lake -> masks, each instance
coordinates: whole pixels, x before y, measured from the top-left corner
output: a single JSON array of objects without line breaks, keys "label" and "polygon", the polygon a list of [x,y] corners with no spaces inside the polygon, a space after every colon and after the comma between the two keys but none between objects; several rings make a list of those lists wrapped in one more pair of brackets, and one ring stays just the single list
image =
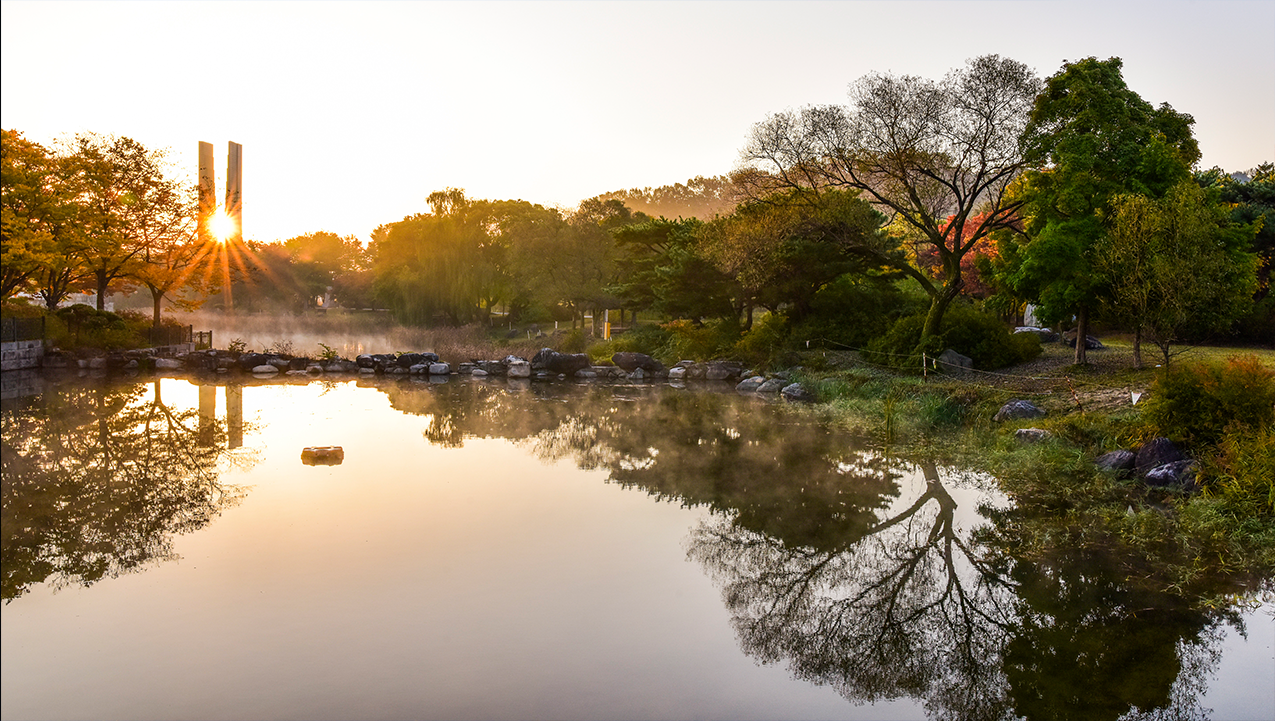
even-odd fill
[{"label": "lake", "polygon": [[[1059,549],[1045,558],[1018,556],[1012,541],[1027,520],[988,478],[922,458],[898,459],[862,438],[776,404],[722,389],[500,381],[215,381],[66,379],[3,403],[3,718],[30,718],[830,719],[1175,718],[1269,719],[1275,706],[1275,605],[1255,588],[1218,607],[1197,608],[1129,572],[1122,560]],[[303,463],[303,447],[342,446],[340,464]]]}]

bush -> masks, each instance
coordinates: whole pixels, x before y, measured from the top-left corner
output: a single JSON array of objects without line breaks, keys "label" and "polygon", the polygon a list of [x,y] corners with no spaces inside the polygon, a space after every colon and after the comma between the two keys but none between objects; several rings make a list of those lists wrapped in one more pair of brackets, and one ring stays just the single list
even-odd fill
[{"label": "bush", "polygon": [[151,322],[147,315],[132,311],[123,311],[118,314],[107,311],[99,311],[85,304],[77,304],[58,309],[50,316],[60,322],[50,325],[49,334],[52,343],[58,347],[67,348],[91,347],[111,350],[148,346],[148,332]]},{"label": "bush", "polygon": [[1205,459],[1200,477],[1206,494],[1220,498],[1240,517],[1275,516],[1275,428],[1269,425],[1258,429],[1232,427],[1223,435],[1216,454]]},{"label": "bush", "polygon": [[[1041,354],[1039,339],[1033,334],[1012,334],[999,318],[964,304],[954,304],[948,308],[941,325],[939,338],[927,352],[934,353],[950,348],[970,358],[977,369],[992,370],[1028,361]],[[872,362],[904,368],[920,368],[920,361],[918,349],[925,321],[925,313],[902,317],[886,334],[871,344],[865,359]]]},{"label": "bush", "polygon": [[683,319],[669,322],[660,327],[668,333],[668,339],[657,352],[657,357],[667,364],[672,364],[684,359],[704,361],[720,357],[728,353],[739,339],[738,323],[733,320],[717,321],[697,326],[693,321]]},{"label": "bush", "polygon": [[765,367],[773,365],[776,359],[782,355],[788,332],[788,322],[786,316],[776,313],[769,313],[755,322],[752,329],[746,333],[734,345],[732,354],[741,360],[757,367]]},{"label": "bush", "polygon": [[642,326],[611,338],[590,345],[586,351],[594,364],[607,363],[615,353],[624,352],[636,352],[654,356],[668,340],[670,334],[657,326]]},{"label": "bush", "polygon": [[572,354],[584,352],[587,343],[584,331],[580,328],[575,328],[563,335],[556,345],[559,352]]},{"label": "bush", "polygon": [[1275,373],[1263,366],[1254,355],[1231,357],[1224,366],[1206,363],[1182,364],[1161,369],[1156,375],[1144,414],[1157,432],[1174,440],[1198,448],[1218,444],[1228,428],[1256,430],[1270,425],[1275,418]]},{"label": "bush", "polygon": [[861,348],[888,332],[893,321],[902,315],[918,312],[925,306],[919,298],[908,296],[895,285],[844,275],[821,289],[812,300],[810,314],[799,322],[792,325],[789,337],[796,343],[803,345],[806,340],[829,342],[832,347]]}]

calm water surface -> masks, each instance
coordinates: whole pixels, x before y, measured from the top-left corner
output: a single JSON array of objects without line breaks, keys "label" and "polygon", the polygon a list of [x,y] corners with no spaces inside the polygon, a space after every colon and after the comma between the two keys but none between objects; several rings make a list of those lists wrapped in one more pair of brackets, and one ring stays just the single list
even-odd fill
[{"label": "calm water surface", "polygon": [[[1101,564],[1063,552],[1047,563],[1018,560],[1002,541],[1021,519],[989,481],[931,463],[894,461],[851,436],[744,396],[659,387],[394,382],[207,385],[169,379],[144,383],[69,382],[3,404],[3,717],[8,718],[1159,718],[1263,719],[1275,712],[1275,605],[1196,611]],[[303,465],[302,447],[340,444],[346,453],[341,465]]]}]

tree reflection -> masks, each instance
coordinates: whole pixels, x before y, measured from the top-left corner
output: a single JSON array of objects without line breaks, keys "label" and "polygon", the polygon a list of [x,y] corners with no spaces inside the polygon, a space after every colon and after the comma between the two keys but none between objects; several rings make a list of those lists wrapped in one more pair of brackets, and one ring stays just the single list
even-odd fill
[{"label": "tree reflection", "polygon": [[145,385],[62,388],[23,402],[5,402],[2,410],[0,477],[3,491],[3,598],[7,603],[26,593],[35,584],[48,581],[56,588],[79,584],[85,586],[173,558],[173,536],[200,528],[243,497],[244,489],[219,482],[218,465],[228,457],[225,423],[203,417],[194,409],[174,409],[163,403],[158,380],[148,394]]},{"label": "tree reflection", "polygon": [[[426,388],[400,385],[384,388],[396,407],[431,416],[426,440],[460,446],[466,437],[505,437],[521,443],[546,460],[572,459],[580,467],[607,470],[611,481],[689,505],[706,505],[716,512],[690,534],[688,552],[719,584],[743,650],[764,663],[786,663],[797,678],[831,686],[852,702],[872,702],[907,697],[922,699],[930,717],[944,719],[1207,719],[1200,697],[1217,663],[1224,622],[1243,628],[1237,612],[1207,609],[1139,575],[1149,565],[1133,551],[1079,544],[1058,530],[1058,514],[1034,507],[979,508],[978,528],[960,528],[950,482],[960,474],[921,457],[908,465],[865,448],[861,440],[748,398],[642,387],[588,387],[533,383],[529,392],[514,394],[481,383]],[[919,475],[915,499],[899,499],[904,468]],[[1034,548],[1053,548],[1047,555],[1024,553]]]}]

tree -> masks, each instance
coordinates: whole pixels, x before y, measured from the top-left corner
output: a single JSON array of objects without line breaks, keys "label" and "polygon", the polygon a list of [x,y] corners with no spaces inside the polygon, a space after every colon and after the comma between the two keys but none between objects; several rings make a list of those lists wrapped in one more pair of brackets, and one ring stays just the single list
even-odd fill
[{"label": "tree", "polygon": [[816,197],[811,190],[792,190],[771,195],[767,200],[743,203],[731,215],[718,217],[700,230],[702,253],[742,286],[746,306],[757,304],[776,312],[783,306],[794,320],[801,321],[809,312],[816,292],[839,276],[852,272],[865,272],[871,266],[863,260],[887,258],[904,265],[895,240],[880,232],[884,217],[850,190],[826,189]]},{"label": "tree", "polygon": [[[855,250],[904,272],[921,285],[932,300],[922,340],[937,336],[943,313],[963,288],[962,259],[984,236],[1013,223],[1020,202],[1006,196],[1008,186],[1026,166],[1018,141],[1041,83],[1024,64],[990,54],[974,59],[937,82],[913,76],[867,75],[851,85],[849,107],[824,106],[777,114],[757,125],[741,154],[742,165],[733,178],[753,200],[763,201],[778,190],[810,190],[817,199],[828,188],[856,189],[885,213],[914,230],[922,243],[932,246],[944,271],[938,284],[912,262],[868,244]],[[983,219],[976,225],[968,223],[978,215]]]},{"label": "tree", "polygon": [[1107,231],[1106,221],[1113,217],[1112,202],[1117,195],[1135,193],[1158,199],[1179,182],[1190,178],[1190,168],[1200,154],[1191,132],[1192,118],[1164,104],[1155,109],[1124,84],[1119,57],[1101,61],[1093,57],[1067,64],[1049,79],[1035,105],[1023,137],[1026,158],[1036,169],[1026,174],[1015,195],[1023,204],[1027,241],[1016,257],[1016,265],[1006,276],[1013,291],[1037,300],[1041,316],[1048,322],[1075,315],[1077,322],[1076,364],[1085,363],[1085,342],[1090,316],[1109,289],[1109,280],[1093,266],[1093,247]]},{"label": "tree", "polygon": [[78,211],[65,160],[38,144],[25,139],[18,131],[4,130],[2,144],[3,168],[0,180],[3,190],[0,196],[0,297],[7,298],[24,289],[38,290],[51,309],[81,283],[84,274],[80,264],[80,237],[76,220]]},{"label": "tree", "polygon": [[728,177],[708,177],[698,176],[681,183],[657,187],[635,188],[604,193],[591,200],[604,202],[616,199],[635,212],[657,217],[709,220],[717,215],[729,213],[738,203],[738,190]]},{"label": "tree", "polygon": [[1255,225],[1238,226],[1229,220],[1229,213],[1193,182],[1183,181],[1158,201],[1137,193],[1113,198],[1113,216],[1107,223],[1107,232],[1094,243],[1094,264],[1100,275],[1109,279],[1108,315],[1131,322],[1135,330],[1134,355],[1136,365],[1142,366],[1140,346],[1144,333],[1160,348],[1166,366],[1170,360],[1170,344],[1187,337],[1195,338],[1225,330],[1249,306],[1256,283],[1257,256],[1246,252],[1256,231]]},{"label": "tree", "polygon": [[618,228],[614,234],[619,254],[617,262],[617,281],[608,289],[627,307],[635,310],[650,310],[665,317],[690,319],[700,322],[707,318],[739,318],[739,308],[736,302],[742,295],[739,287],[729,275],[721,271],[702,255],[699,232],[704,224],[696,219],[669,220],[662,217]]},{"label": "tree", "polygon": [[357,271],[361,265],[363,256],[362,242],[352,236],[341,237],[331,232],[320,231],[291,238],[283,242],[291,260],[291,269],[294,281],[299,289],[307,307],[313,307],[315,300],[324,296],[340,284],[340,280],[345,274]]}]

